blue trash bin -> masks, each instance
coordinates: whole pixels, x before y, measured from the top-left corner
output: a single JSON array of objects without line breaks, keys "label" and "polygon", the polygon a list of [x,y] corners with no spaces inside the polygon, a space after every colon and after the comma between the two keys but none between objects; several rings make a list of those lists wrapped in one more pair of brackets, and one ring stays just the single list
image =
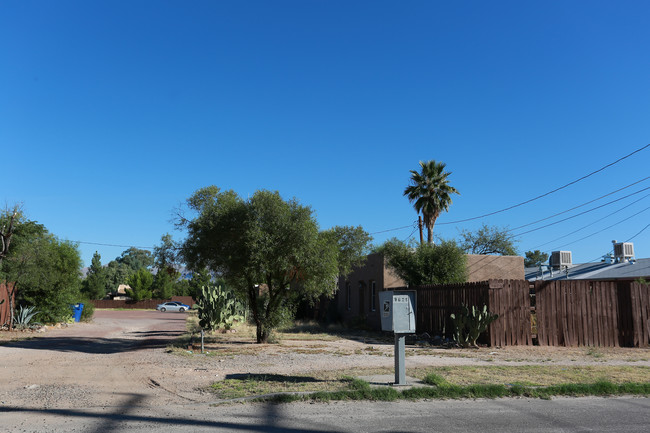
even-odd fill
[{"label": "blue trash bin", "polygon": [[84,305],[85,304],[81,303],[72,306],[73,311],[73,315],[75,322],[80,322],[83,309]]}]

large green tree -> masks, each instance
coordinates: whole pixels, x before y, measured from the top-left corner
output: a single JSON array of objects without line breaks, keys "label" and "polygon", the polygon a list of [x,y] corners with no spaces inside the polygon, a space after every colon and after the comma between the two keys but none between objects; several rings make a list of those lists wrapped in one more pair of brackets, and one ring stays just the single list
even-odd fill
[{"label": "large green tree", "polygon": [[433,245],[433,230],[436,220],[443,211],[447,211],[452,202],[451,194],[460,194],[454,187],[450,186],[448,178],[452,173],[445,171],[446,164],[432,160],[426,162],[420,160],[420,171],[411,170],[410,184],[405,189],[403,193],[413,205],[417,213],[422,214],[424,223],[427,228],[427,242]]},{"label": "large green tree", "polygon": [[144,268],[141,268],[129,277],[127,281],[130,288],[126,290],[127,295],[135,301],[151,299],[153,295],[152,288],[154,278],[150,271]]},{"label": "large green tree", "polygon": [[410,286],[416,286],[428,284],[439,284],[462,283],[467,280],[466,256],[462,250],[457,246],[455,242],[442,240],[438,245],[426,244],[415,245],[406,243],[397,239],[391,239],[378,248],[378,252],[383,253],[389,267],[403,280]]},{"label": "large green tree", "polygon": [[88,274],[82,284],[82,292],[90,299],[103,299],[106,295],[107,291],[108,277],[106,269],[101,265],[101,257],[99,253],[95,252],[92,258],[91,265],[88,270]]},{"label": "large green tree", "polygon": [[309,207],[301,205],[294,199],[284,201],[278,192],[258,191],[245,201],[233,191],[221,191],[216,185],[197,190],[187,201],[188,206],[196,215],[192,218],[181,217],[178,223],[186,229],[188,234],[182,250],[185,261],[192,270],[206,267],[222,278],[246,300],[257,329],[257,343],[266,343],[270,333],[283,319],[287,309],[303,298],[315,298],[321,295],[334,293],[339,268],[337,243],[332,241],[332,236],[319,232],[318,225]]},{"label": "large green tree", "polygon": [[179,292],[184,292],[184,287],[179,281],[180,274],[178,271],[178,248],[171,235],[168,233],[161,237],[161,244],[153,248],[154,264],[156,269],[156,273],[154,277],[153,288],[154,296],[163,299],[168,299],[175,294],[179,294]]},{"label": "large green tree", "polygon": [[323,231],[321,235],[325,237],[330,242],[336,244],[338,253],[339,274],[344,276],[349,274],[354,267],[362,266],[366,259],[368,252],[369,244],[373,238],[360,226],[355,227],[347,226],[336,226],[328,230]]},{"label": "large green tree", "polygon": [[154,263],[154,257],[152,252],[143,249],[139,249],[134,247],[130,247],[121,254],[121,256],[115,259],[118,263],[123,264],[130,268],[134,272],[139,270],[142,268],[150,268]]},{"label": "large green tree", "polygon": [[525,253],[524,266],[527,267],[537,267],[547,262],[549,257],[548,253],[544,253],[539,250],[535,250],[533,251],[528,251]]},{"label": "large green tree", "polygon": [[128,278],[135,272],[128,266],[115,260],[111,260],[105,268],[106,272],[106,293],[117,293],[118,287],[122,284],[127,284]]},{"label": "large green tree", "polygon": [[480,228],[475,231],[463,230],[461,233],[461,242],[460,246],[466,253],[471,254],[502,255],[517,255],[514,236],[505,228],[501,228],[494,226],[490,226],[483,224]]},{"label": "large green tree", "polygon": [[141,269],[148,269],[152,267],[154,263],[154,257],[152,253],[146,250],[131,247],[121,253],[121,255],[114,260],[110,261],[106,267],[106,275],[107,293],[111,292],[116,293],[120,285],[124,284],[128,284],[128,279]]},{"label": "large green tree", "polygon": [[69,242],[57,240],[42,224],[22,218],[15,226],[11,249],[0,267],[0,280],[13,282],[18,303],[35,307],[38,312],[35,319],[42,322],[56,322],[64,320],[71,315],[70,305],[81,301],[80,285],[81,281],[80,275],[81,259],[76,245]]},{"label": "large green tree", "polygon": [[10,210],[7,206],[0,214],[0,266],[2,265],[2,261],[8,254],[16,223],[20,220],[21,216],[20,210],[20,206],[16,205]]}]

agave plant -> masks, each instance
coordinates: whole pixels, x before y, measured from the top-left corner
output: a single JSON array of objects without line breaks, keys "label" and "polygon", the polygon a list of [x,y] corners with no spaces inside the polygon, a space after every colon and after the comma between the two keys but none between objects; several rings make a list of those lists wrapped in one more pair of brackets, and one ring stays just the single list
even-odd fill
[{"label": "agave plant", "polygon": [[21,306],[17,312],[14,318],[14,326],[20,329],[24,329],[28,327],[32,319],[39,311],[34,311],[36,307],[32,306],[27,307]]}]

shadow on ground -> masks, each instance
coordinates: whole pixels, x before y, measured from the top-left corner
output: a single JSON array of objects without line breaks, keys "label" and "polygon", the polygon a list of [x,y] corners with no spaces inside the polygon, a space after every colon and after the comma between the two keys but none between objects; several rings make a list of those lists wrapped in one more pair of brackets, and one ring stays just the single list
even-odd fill
[{"label": "shadow on ground", "polygon": [[64,336],[50,337],[8,342],[2,347],[11,348],[17,348],[35,350],[50,350],[64,352],[76,352],[94,354],[109,354],[120,353],[145,349],[164,348],[173,343],[179,337],[184,333],[180,331],[154,331],[156,332],[133,333],[125,335],[133,335],[134,338],[108,338],[86,337],[72,337]]},{"label": "shadow on ground", "polygon": [[265,382],[275,382],[284,383],[288,382],[295,383],[308,383],[327,382],[327,380],[323,380],[308,376],[299,376],[275,374],[257,374],[245,373],[243,374],[229,374],[224,377],[224,379],[243,380],[247,380]]},{"label": "shadow on ground", "polygon": [[[240,417],[241,422],[192,418],[176,416],[162,417],[133,414],[142,404],[146,396],[139,394],[129,394],[125,399],[124,403],[117,407],[107,408],[105,412],[100,413],[81,410],[67,409],[46,409],[0,406],[0,414],[18,413],[26,419],[37,419],[40,423],[50,416],[55,417],[65,417],[71,428],[78,422],[93,422],[93,427],[87,426],[83,431],[97,433],[113,432],[117,430],[136,429],[143,427],[148,429],[178,427],[178,431],[192,431],[192,429],[213,429],[221,431],[243,431],[269,433],[274,432],[296,432],[335,433],[341,430],[313,426],[309,428],[302,427],[291,427],[287,424],[288,420],[281,414],[280,406],[273,404],[267,404],[259,411],[259,415],[252,414],[246,417]],[[215,417],[220,417],[219,413],[215,410]]]}]

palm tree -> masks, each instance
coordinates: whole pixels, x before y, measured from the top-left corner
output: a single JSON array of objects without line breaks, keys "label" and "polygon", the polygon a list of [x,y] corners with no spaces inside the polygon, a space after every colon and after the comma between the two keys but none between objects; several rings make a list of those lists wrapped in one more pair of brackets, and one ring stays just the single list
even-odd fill
[{"label": "palm tree", "polygon": [[447,211],[452,201],[451,194],[460,194],[456,189],[448,184],[448,177],[452,172],[444,172],[446,164],[433,160],[425,162],[420,161],[421,172],[410,170],[411,176],[410,185],[405,188],[404,194],[413,205],[417,213],[422,213],[423,219],[428,231],[427,240],[428,244],[433,244],[433,228],[436,220],[442,211]]}]

